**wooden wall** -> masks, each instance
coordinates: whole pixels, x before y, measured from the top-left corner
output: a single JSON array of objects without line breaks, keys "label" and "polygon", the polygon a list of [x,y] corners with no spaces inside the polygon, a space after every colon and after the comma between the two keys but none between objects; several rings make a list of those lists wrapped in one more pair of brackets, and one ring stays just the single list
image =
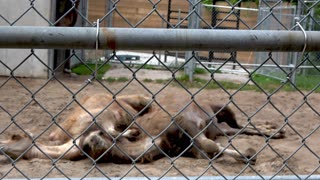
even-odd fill
[{"label": "wooden wall", "polygon": [[[162,21],[161,15],[166,21],[167,19],[168,0],[163,0],[155,6],[157,10],[153,11],[153,5],[149,1],[145,0],[120,0],[116,5],[116,9],[110,16],[112,16],[112,27],[132,27],[157,28],[166,27],[166,23]],[[109,0],[89,0],[88,3],[89,20],[93,22],[104,17],[107,12],[107,7],[106,2]],[[189,2],[182,0],[172,0],[171,9],[174,10],[180,10],[182,13],[180,15],[180,19],[184,19],[187,14],[184,14],[183,12],[188,12],[189,6]],[[241,19],[252,27],[257,21],[257,12],[247,11],[241,11]],[[211,21],[211,12],[210,8],[203,7],[201,16],[204,20],[210,23]],[[255,8],[258,6],[254,3],[242,3],[242,7],[248,7]],[[220,25],[225,26],[233,26],[227,21],[226,21]],[[219,14],[217,18],[223,19],[227,14]],[[231,20],[236,19],[236,16],[232,15],[227,18],[227,20]],[[178,13],[175,12],[170,15],[173,17],[178,17]],[[224,2],[218,2],[219,5],[228,5]],[[241,22],[240,24],[240,28],[246,28]],[[216,10],[222,10],[226,11],[228,9],[218,8]],[[145,18],[144,22],[140,22],[140,21]],[[203,23],[200,25],[205,26],[205,24]],[[157,0],[153,0],[153,2],[157,2]],[[174,20],[171,21],[175,24]]]},{"label": "wooden wall", "polygon": [[[145,0],[120,0],[116,5],[116,11],[113,11],[112,16],[112,21],[113,27],[132,27],[157,28],[166,27],[166,23],[162,22],[162,20],[158,14],[162,16],[167,19],[168,0],[162,0],[158,5],[157,3],[156,11],[152,11],[153,5],[149,2]],[[95,21],[99,18],[100,19],[106,14],[106,10],[107,6],[105,0],[90,0],[88,5],[89,9],[89,21]],[[147,18],[143,22],[139,22],[145,18]]]},{"label": "wooden wall", "polygon": [[[116,10],[113,11],[112,16],[112,27],[127,27],[150,28],[166,28],[167,26],[165,22],[161,19],[160,14],[167,21],[168,5],[168,0],[164,0],[160,1],[160,3],[156,5],[156,11],[153,11],[153,5],[149,1],[145,0],[120,0],[116,5]],[[98,18],[101,19],[104,17],[107,12],[106,0],[89,0],[88,3],[88,17],[91,22],[95,22]],[[181,20],[188,15],[182,12],[188,12],[189,8],[189,2],[182,0],[172,0],[171,9],[174,10],[179,10],[183,13],[180,13],[180,18]],[[245,11],[241,11],[241,19],[248,25],[252,27],[257,23],[257,12]],[[241,62],[248,63],[254,63],[254,53],[250,52],[242,52],[238,54],[238,58]],[[203,7],[201,14],[202,18],[209,23],[211,23],[211,12],[210,8]],[[248,7],[255,8],[258,6],[254,3],[242,3],[242,7]],[[230,23],[229,21],[226,21],[220,26],[229,27],[227,26],[234,27],[234,23]],[[217,18],[223,19],[227,14],[219,14]],[[236,19],[236,16],[232,15],[227,18],[227,20],[231,20]],[[247,27],[242,23],[240,23],[240,29],[247,29]],[[221,54],[217,55],[223,57],[230,57],[230,54]],[[100,25],[101,27],[106,26],[106,20],[109,18],[105,18],[105,21]],[[178,17],[178,13],[172,13],[171,16],[174,17]],[[183,26],[187,26],[188,22],[184,21],[181,25]],[[177,24],[177,20],[170,20],[173,24]],[[224,2],[219,2],[219,5],[228,5]],[[202,28],[206,26],[206,24],[202,22],[201,24]],[[201,52],[200,53],[206,56],[207,53]],[[157,2],[159,0],[152,0],[153,2]],[[224,9],[218,8],[218,10],[228,10]],[[140,20],[145,19],[142,21]]]}]

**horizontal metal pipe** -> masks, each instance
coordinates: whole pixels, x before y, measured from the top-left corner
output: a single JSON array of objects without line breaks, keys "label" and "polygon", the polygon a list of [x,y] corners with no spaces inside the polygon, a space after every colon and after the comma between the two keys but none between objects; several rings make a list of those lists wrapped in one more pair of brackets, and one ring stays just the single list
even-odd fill
[{"label": "horizontal metal pipe", "polygon": [[100,28],[98,38],[96,34],[97,29],[93,27],[33,27],[16,26],[12,27],[0,27],[0,48],[36,48],[44,49],[57,48],[91,49],[95,49],[97,40],[99,44],[99,49],[126,50],[195,50],[234,51],[301,51],[306,43],[306,51],[320,51],[320,31],[307,31],[307,40],[305,41],[304,35],[302,31],[283,31],[261,30],[219,30],[197,29],[169,29],[135,28]]},{"label": "horizontal metal pipe", "polygon": [[[255,175],[257,176],[223,176],[225,177],[219,176],[204,176],[200,177],[203,179],[212,180],[228,179],[247,180],[265,179],[282,180],[302,179],[315,180],[319,180],[320,176],[320,175],[309,175],[311,176],[305,175],[287,175],[279,176],[281,175],[273,176],[261,176]],[[166,177],[163,179],[170,180],[182,180],[186,179],[185,177],[181,176],[178,176],[174,177]],[[141,180],[146,178],[144,177],[125,177],[125,179],[132,180]],[[90,179],[95,180],[101,180],[106,178],[96,177],[90,177]],[[188,179],[192,180],[199,179],[199,177],[188,176]],[[66,178],[47,178],[45,179],[54,180],[62,180]],[[116,177],[110,177],[110,179],[117,180],[122,179],[124,178]],[[159,177],[148,177],[149,179],[154,180],[159,179]],[[72,180],[79,180],[83,178],[81,178],[69,178]],[[30,180],[38,180],[38,178],[34,178]],[[19,180],[23,180],[21,179],[16,179]]]},{"label": "horizontal metal pipe", "polygon": [[[283,65],[277,64],[279,65],[267,64],[255,64],[241,63],[241,66],[256,67],[272,67],[277,68],[275,67],[288,68],[294,68],[296,67],[292,64],[287,65]],[[201,62],[201,64],[208,65],[217,65],[222,66],[222,65],[226,66],[224,65],[231,66],[237,66],[240,64],[234,63],[226,63],[210,62]],[[297,68],[302,69],[312,69],[316,67],[320,69],[320,66],[308,66],[300,65],[302,66],[298,66]],[[198,63],[196,62],[196,64],[200,64]]]}]

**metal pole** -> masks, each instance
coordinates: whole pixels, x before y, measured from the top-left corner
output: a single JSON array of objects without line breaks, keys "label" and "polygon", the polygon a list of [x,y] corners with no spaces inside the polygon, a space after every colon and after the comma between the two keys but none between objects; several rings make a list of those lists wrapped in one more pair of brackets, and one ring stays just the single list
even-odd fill
[{"label": "metal pole", "polygon": [[[81,12],[84,17],[88,18],[88,12],[89,2],[87,1],[80,1]],[[79,20],[80,18],[81,24],[82,27],[86,27],[88,24],[88,22],[84,20],[83,19],[78,17]],[[81,54],[81,58],[83,59],[86,59],[86,53],[84,49],[82,49],[80,50]],[[71,67],[72,69],[72,66]]]},{"label": "metal pole", "polygon": [[[175,62],[174,66],[177,67],[178,65],[177,61],[178,63],[178,51],[176,51],[175,54]],[[178,23],[180,23],[181,19],[181,9],[179,9],[178,12]],[[180,28],[180,24],[179,24],[177,28]]]},{"label": "metal pole", "polygon": [[[51,0],[50,15],[50,22],[55,22],[56,20],[56,0]],[[54,69],[54,54],[55,50],[54,49],[50,49],[49,51],[48,49],[48,66],[50,69]],[[48,72],[48,78],[51,79],[52,77],[52,73],[50,71],[46,71]]]},{"label": "metal pole", "polygon": [[[198,0],[190,0],[189,3],[189,14],[192,13],[188,19],[188,29],[198,29],[199,27],[199,18],[198,13],[200,16],[200,7],[201,9],[200,3],[196,5],[197,1]],[[185,54],[185,60],[188,61],[188,62],[185,67],[185,75],[186,73],[189,77],[189,81],[192,82],[193,80],[193,75],[195,67],[195,60],[193,56],[197,55],[196,54],[196,52],[192,51],[186,51]]]},{"label": "metal pole", "polygon": [[[266,179],[281,180],[303,179],[314,180],[318,180],[320,179],[320,175],[285,175],[267,176],[263,176],[259,175],[261,176],[223,176],[224,179],[228,179],[247,180]],[[218,180],[222,179],[222,176],[203,176],[201,177],[202,179],[213,180]],[[175,176],[171,177],[167,177],[164,179],[171,180],[185,180],[186,178],[186,177],[180,176]],[[125,177],[125,179],[130,180],[143,180],[146,178],[144,177]],[[96,177],[90,177],[90,179],[95,180],[103,180],[106,178]],[[192,176],[188,176],[187,178],[192,180],[196,180],[200,178],[199,177]],[[156,180],[160,178],[161,177],[148,177],[148,179],[152,180]],[[64,178],[47,178],[45,179],[52,180],[61,180]],[[109,179],[119,180],[123,178],[117,177],[109,177]],[[81,178],[69,178],[72,180],[78,180]],[[40,178],[34,178],[30,180],[40,180]],[[23,179],[15,179],[18,180],[25,180]]]},{"label": "metal pole", "polygon": [[[114,13],[110,14],[106,17],[106,27],[112,27],[113,25],[113,14]],[[106,8],[105,6],[106,10],[105,13],[108,14],[111,10],[112,12],[113,4],[109,1],[111,0],[106,0]],[[110,58],[110,54],[113,52],[108,49],[107,49],[105,53],[106,53],[105,56],[106,59],[109,59]]]},{"label": "metal pole", "polygon": [[[305,43],[303,32],[299,31],[245,30],[219,30],[197,29],[174,29],[118,28],[100,28],[99,33],[99,49],[126,50],[190,50],[243,51],[302,51]],[[0,48],[24,48],[47,49],[55,48],[92,49],[96,49],[96,27],[39,27],[8,26],[4,27],[0,27]],[[320,51],[320,31],[307,31],[306,51]]]}]

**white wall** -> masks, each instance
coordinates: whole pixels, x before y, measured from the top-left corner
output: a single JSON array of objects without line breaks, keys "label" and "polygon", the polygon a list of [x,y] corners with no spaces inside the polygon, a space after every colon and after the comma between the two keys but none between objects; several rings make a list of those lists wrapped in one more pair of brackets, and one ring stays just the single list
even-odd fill
[{"label": "white wall", "polygon": [[[0,49],[0,61],[2,62],[12,69],[16,68],[18,64],[23,63],[21,66],[14,71],[14,76],[24,77],[28,77],[47,78],[48,74],[47,69],[37,58],[41,59],[44,64],[48,65],[49,61],[49,50],[43,50],[35,49],[34,52],[35,55],[28,57],[31,53],[31,49]],[[47,26],[50,24],[40,16],[35,10],[31,8],[29,1],[15,0],[0,0],[0,15],[2,16],[15,26]],[[45,0],[39,1],[34,1],[34,8],[44,17],[49,20],[51,15],[51,1]],[[10,75],[10,70],[0,63],[0,75]],[[6,21],[0,18],[0,26],[11,26]],[[23,13],[24,15],[20,17]]]}]

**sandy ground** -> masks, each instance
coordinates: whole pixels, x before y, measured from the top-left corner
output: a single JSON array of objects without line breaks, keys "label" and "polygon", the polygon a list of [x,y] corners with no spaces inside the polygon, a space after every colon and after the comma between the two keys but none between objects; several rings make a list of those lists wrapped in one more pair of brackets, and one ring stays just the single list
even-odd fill
[{"label": "sandy ground", "polygon": [[[170,71],[164,70],[152,70],[152,73],[150,73],[150,70],[144,69],[139,69],[136,74],[136,77],[140,79],[141,80],[149,79],[150,80],[167,79],[172,78],[172,74]],[[235,83],[246,83],[249,79],[247,75],[242,74],[222,73],[218,73],[213,77],[218,81],[231,81]],[[132,78],[132,72],[125,68],[117,68],[107,71],[103,78],[106,79],[110,77],[117,78],[121,77],[125,77],[129,79]],[[203,79],[207,79],[207,80],[211,78],[209,74],[195,74],[195,77],[198,77]],[[175,77],[178,77],[182,75],[182,74],[183,73],[179,72],[175,74]],[[132,68],[131,71],[135,71],[138,69]],[[251,82],[248,84],[252,84]]]},{"label": "sandy ground", "polygon": [[[306,98],[300,92],[278,92],[269,98],[265,93],[250,91],[242,91],[232,94],[236,91],[210,90],[204,89],[196,94],[196,99],[208,99],[221,104],[230,103],[230,107],[235,111],[240,124],[245,124],[249,118],[253,124],[273,123],[278,127],[286,128],[286,138],[267,141],[264,137],[240,135],[228,140],[228,137],[221,137],[215,140],[223,145],[229,145],[240,150],[251,147],[259,151],[257,163],[253,165],[242,164],[227,156],[221,156],[217,160],[197,159],[183,157],[176,159],[163,158],[148,164],[123,165],[111,163],[102,163],[96,164],[88,159],[77,161],[41,159],[21,160],[14,162],[8,161],[6,157],[0,155],[0,178],[16,178],[69,177],[94,177],[151,176],[215,176],[222,175],[226,176],[239,175],[269,175],[320,174],[319,165],[320,146],[319,142],[320,132],[319,128],[320,120],[319,114],[320,110],[320,93],[310,93]],[[30,132],[39,137],[38,141],[45,141],[49,133],[55,126],[51,125],[53,117],[61,122],[73,106],[72,100],[73,94],[77,99],[86,94],[93,94],[98,92],[126,94],[133,94],[140,93],[149,96],[158,92],[157,96],[165,96],[170,93],[175,93],[179,96],[190,96],[183,88],[172,86],[164,88],[162,84],[145,83],[144,86],[135,81],[128,83],[96,83],[84,86],[84,78],[61,78],[49,81],[24,78],[16,80],[3,77],[0,80],[0,140],[7,139],[11,133],[23,133],[21,129]],[[195,93],[199,89],[189,89],[190,93]]]}]

